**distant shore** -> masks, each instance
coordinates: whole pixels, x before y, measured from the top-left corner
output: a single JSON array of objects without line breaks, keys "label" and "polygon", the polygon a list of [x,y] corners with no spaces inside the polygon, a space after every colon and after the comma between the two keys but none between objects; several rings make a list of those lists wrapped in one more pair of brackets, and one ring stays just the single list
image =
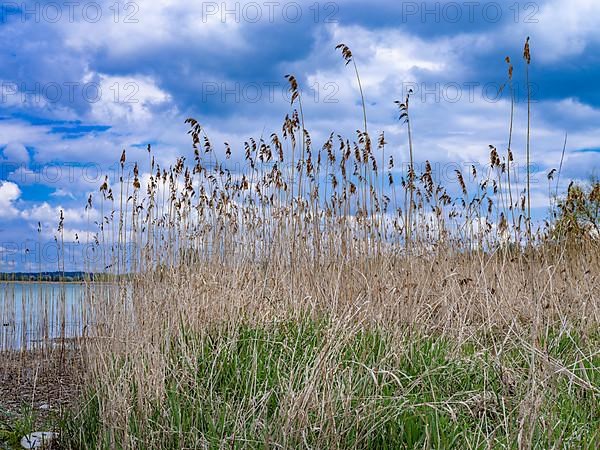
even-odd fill
[{"label": "distant shore", "polygon": [[36,283],[83,283],[96,280],[100,281],[107,278],[107,274],[77,271],[64,272],[0,272],[0,282]]},{"label": "distant shore", "polygon": [[97,281],[89,280],[91,281],[81,280],[66,280],[62,281],[50,280],[0,280],[0,284],[75,284],[96,283],[94,284],[102,283],[101,281]]},{"label": "distant shore", "polygon": [[0,285],[5,284],[19,284],[30,285],[37,284],[58,284],[56,285],[65,284],[92,284],[96,285],[107,284],[113,284],[113,281],[99,280],[79,280],[75,281],[71,280],[59,281],[54,281],[40,280],[42,281],[34,280],[0,280]]}]

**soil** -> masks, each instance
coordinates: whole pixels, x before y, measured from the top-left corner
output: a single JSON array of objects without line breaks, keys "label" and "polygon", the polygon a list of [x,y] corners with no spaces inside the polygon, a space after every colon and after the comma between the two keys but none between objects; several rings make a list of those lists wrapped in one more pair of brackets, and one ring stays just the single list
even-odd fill
[{"label": "soil", "polygon": [[68,408],[73,406],[80,392],[83,373],[83,363],[81,352],[77,351],[70,343],[65,343],[64,347],[57,345],[49,351],[41,352],[24,351],[6,352],[0,352],[0,420],[12,421],[26,413],[33,413],[36,425],[47,425],[55,420]]}]

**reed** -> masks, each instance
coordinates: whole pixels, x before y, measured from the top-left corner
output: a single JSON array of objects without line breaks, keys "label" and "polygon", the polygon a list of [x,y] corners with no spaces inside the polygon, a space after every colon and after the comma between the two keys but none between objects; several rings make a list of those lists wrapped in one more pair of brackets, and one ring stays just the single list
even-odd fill
[{"label": "reed", "polygon": [[[193,162],[181,157],[170,167],[161,167],[149,145],[147,164],[137,160],[128,174],[126,151],[122,153],[119,178],[99,185],[99,219],[90,239],[101,257],[88,269],[99,276],[85,282],[85,331],[75,344],[84,363],[81,401],[62,418],[61,427],[64,448],[241,448],[274,447],[290,448],[539,447],[591,447],[600,436],[596,400],[600,394],[598,354],[600,243],[591,233],[580,233],[574,241],[567,232],[556,235],[558,221],[532,231],[529,183],[520,203],[523,216],[527,195],[527,246],[523,245],[511,190],[513,115],[511,111],[507,158],[503,163],[495,145],[490,146],[490,168],[464,175],[458,170],[456,186],[438,183],[429,160],[420,169],[414,159],[407,99],[397,104],[408,127],[408,174],[395,173],[395,160],[382,132],[374,147],[367,132],[366,107],[356,64],[365,126],[349,138],[332,132],[320,149],[315,148],[305,122],[298,79],[288,74],[292,100],[280,131],[248,140],[239,151],[227,144],[217,151],[199,120],[188,118]],[[349,48],[340,44],[347,63],[354,60]],[[242,161],[244,169],[234,171],[228,164]],[[87,207],[91,214],[96,199],[89,197]],[[67,223],[61,217],[61,241]],[[407,198],[402,210],[396,196]],[[526,154],[529,180],[529,145]]]}]

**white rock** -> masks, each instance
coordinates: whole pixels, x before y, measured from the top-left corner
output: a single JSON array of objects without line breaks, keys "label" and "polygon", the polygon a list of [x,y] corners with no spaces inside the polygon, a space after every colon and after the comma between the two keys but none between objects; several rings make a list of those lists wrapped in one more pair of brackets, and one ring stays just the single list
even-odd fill
[{"label": "white rock", "polygon": [[23,437],[20,442],[22,447],[25,449],[32,449],[41,448],[45,445],[50,444],[58,435],[57,433],[49,432],[34,432],[30,434]]}]

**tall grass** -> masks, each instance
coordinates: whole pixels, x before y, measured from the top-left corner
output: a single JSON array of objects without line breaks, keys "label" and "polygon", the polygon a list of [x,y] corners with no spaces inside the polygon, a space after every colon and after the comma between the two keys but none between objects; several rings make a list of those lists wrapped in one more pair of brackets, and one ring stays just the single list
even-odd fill
[{"label": "tall grass", "polygon": [[[386,143],[382,133],[375,146],[368,132],[362,87],[364,126],[352,139],[333,134],[317,149],[305,125],[298,80],[288,74],[293,103],[279,133],[246,141],[242,152],[216,150],[199,120],[187,119],[194,157],[189,163],[181,156],[172,167],[159,167],[149,145],[147,167],[137,161],[128,175],[126,151],[122,151],[120,177],[100,185],[99,198],[89,199],[87,208],[100,207],[102,219],[93,240],[103,255],[100,270],[112,273],[111,283],[93,284],[88,299],[94,324],[80,344],[87,363],[86,394],[63,427],[64,446],[75,448],[212,448],[216,447],[407,448],[559,447],[563,445],[592,448],[598,436],[600,420],[595,404],[599,394],[598,344],[600,245],[586,234],[579,240],[553,239],[553,224],[533,232],[528,191],[513,205],[510,167],[513,157],[510,143],[507,162],[502,162],[495,147],[490,145],[491,170],[465,175],[457,171],[457,186],[443,186],[437,179],[428,160],[421,172],[414,163],[409,133],[409,174],[395,172],[393,157],[384,168]],[[228,160],[244,160],[244,171],[230,171]],[[353,61],[349,48],[340,46],[346,62]],[[400,107],[408,120],[408,99]],[[514,218],[508,223],[505,199]]]}]

